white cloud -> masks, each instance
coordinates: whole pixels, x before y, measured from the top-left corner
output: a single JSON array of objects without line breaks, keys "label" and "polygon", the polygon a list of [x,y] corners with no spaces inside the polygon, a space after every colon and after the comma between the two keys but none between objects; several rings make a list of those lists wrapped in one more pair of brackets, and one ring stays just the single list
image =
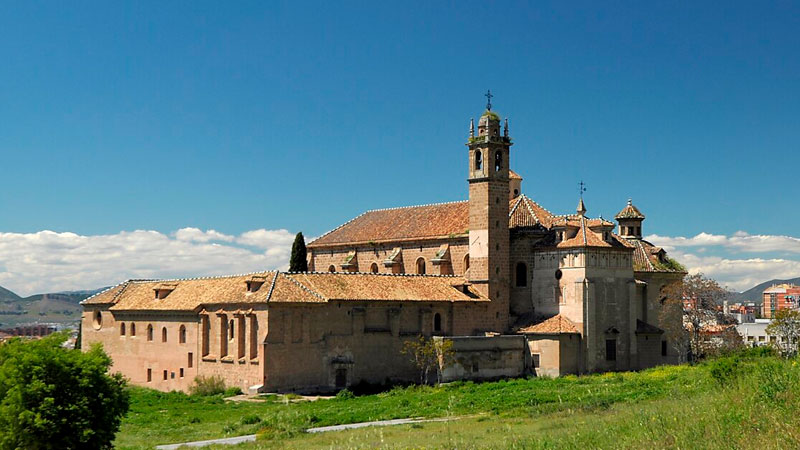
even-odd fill
[{"label": "white cloud", "polygon": [[[800,254],[800,239],[791,236],[775,235],[751,235],[743,231],[739,231],[730,236],[701,233],[693,237],[674,237],[650,235],[646,239],[668,250],[670,255],[686,266],[690,273],[702,273],[737,291],[743,291],[770,279],[786,279],[800,276],[800,260],[792,259],[791,254]],[[736,258],[736,254],[748,253],[745,258]],[[715,253],[722,256],[709,256],[708,253]],[[774,257],[775,252],[786,257]],[[717,252],[708,252],[713,249]]]},{"label": "white cloud", "polygon": [[227,242],[231,242],[235,239],[234,236],[224,234],[212,229],[205,231],[203,231],[197,228],[187,227],[188,228],[183,228],[174,233],[175,238],[181,241],[200,242],[218,241]]},{"label": "white cloud", "polygon": [[183,228],[169,235],[154,231],[139,230],[108,235],[85,236],[67,232],[42,231],[34,233],[0,233],[0,285],[21,295],[66,290],[88,289],[111,285],[130,278],[188,277],[242,273],[255,271],[286,268],[294,235],[285,230],[253,230],[234,237],[212,230],[203,231],[196,228]]},{"label": "white cloud", "polygon": [[704,232],[692,237],[673,237],[654,235],[647,236],[646,239],[666,248],[721,246],[733,251],[758,253],[763,252],[779,252],[800,253],[800,238],[782,235],[751,235],[743,231],[739,231],[730,236],[709,234]]}]

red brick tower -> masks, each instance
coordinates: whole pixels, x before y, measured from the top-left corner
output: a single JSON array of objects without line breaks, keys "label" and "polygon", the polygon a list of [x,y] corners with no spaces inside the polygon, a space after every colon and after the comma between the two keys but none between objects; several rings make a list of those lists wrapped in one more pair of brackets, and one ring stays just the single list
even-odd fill
[{"label": "red brick tower", "polygon": [[509,249],[510,243],[508,223],[509,203],[509,158],[511,141],[508,135],[507,119],[502,136],[500,132],[500,117],[492,111],[490,101],[486,110],[479,120],[477,137],[474,133],[474,124],[471,123],[468,146],[469,150],[469,264],[468,280],[482,293],[492,300],[483,326],[488,330],[505,332],[508,326],[509,310]]}]

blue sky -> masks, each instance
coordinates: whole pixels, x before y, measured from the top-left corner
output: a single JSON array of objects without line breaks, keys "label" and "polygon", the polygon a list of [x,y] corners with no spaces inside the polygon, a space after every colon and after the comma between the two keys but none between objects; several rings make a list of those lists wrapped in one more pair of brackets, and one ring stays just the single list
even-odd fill
[{"label": "blue sky", "polygon": [[[493,91],[495,110],[511,120],[512,167],[524,176],[523,190],[550,210],[561,214],[574,210],[580,179],[589,184],[586,200],[590,215],[613,216],[630,196],[646,215],[645,234],[656,235],[675,253],[734,286],[744,285],[749,261],[774,262],[752,277],[800,274],[798,187],[793,172],[800,162],[800,5],[794,3],[586,3],[440,2],[389,4],[385,2],[186,2],[22,2],[0,5],[0,234],[0,285],[28,292],[45,287],[32,281],[34,272],[67,265],[61,287],[89,287],[109,277],[187,275],[241,268],[217,263],[196,267],[174,261],[161,266],[120,266],[119,271],[86,277],[93,270],[67,258],[53,262],[17,242],[49,242],[44,230],[70,242],[147,230],[176,243],[179,230],[215,231],[225,238],[204,234],[192,244],[229,246],[254,258],[240,267],[281,265],[287,234],[319,235],[367,209],[465,199],[467,194],[465,143],[469,118],[482,113],[486,88]],[[778,245],[733,245],[738,231]],[[259,230],[274,238],[255,245],[242,236]],[[723,271],[720,261],[740,261],[739,272]],[[7,256],[16,253],[31,261],[25,266]],[[694,239],[702,233],[727,240]]]}]

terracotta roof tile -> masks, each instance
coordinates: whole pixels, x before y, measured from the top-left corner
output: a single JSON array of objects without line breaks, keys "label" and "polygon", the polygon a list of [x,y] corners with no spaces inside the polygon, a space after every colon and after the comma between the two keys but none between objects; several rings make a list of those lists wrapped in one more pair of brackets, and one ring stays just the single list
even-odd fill
[{"label": "terracotta roof tile", "polygon": [[529,325],[518,328],[516,332],[518,333],[535,334],[556,334],[567,333],[576,334],[580,333],[578,326],[573,322],[560,314],[559,314],[545,320]]},{"label": "terracotta roof tile", "polygon": [[645,219],[645,216],[632,204],[632,200],[629,199],[626,207],[621,210],[615,217],[617,219]]},{"label": "terracotta roof tile", "polygon": [[683,270],[676,270],[669,265],[662,262],[659,255],[665,253],[662,248],[654,246],[652,243],[641,239],[632,239],[627,241],[634,247],[633,260],[634,271],[639,272],[653,272],[676,273],[683,273]]},{"label": "terracotta roof tile", "polygon": [[[488,301],[468,285],[464,293],[465,278],[455,276],[375,274],[369,273],[323,273],[305,272],[301,273],[261,272],[256,274],[188,279],[168,280],[130,280],[87,299],[83,304],[111,304],[110,309],[116,311],[140,310],[161,311],[191,311],[208,304],[246,304],[278,302],[283,303],[322,303],[333,300],[380,301],[427,301],[466,302]],[[166,284],[174,287],[165,297],[160,299],[155,297],[155,290]],[[264,281],[255,292],[248,292],[247,282],[253,280]]]},{"label": "terracotta roof tile", "polygon": [[383,242],[410,239],[440,238],[455,235],[465,235],[468,231],[468,201],[459,201],[457,202],[377,210],[368,211],[324,235],[308,244],[311,248],[320,246],[374,242]]},{"label": "terracotta roof tile", "polygon": [[[469,223],[469,201],[456,202],[368,211],[307,244],[309,248],[337,245],[349,245],[373,242],[390,242],[404,240],[446,238],[456,236],[464,236],[468,233]],[[509,228],[539,226],[550,227],[552,214],[525,195],[521,195],[509,201]]]}]

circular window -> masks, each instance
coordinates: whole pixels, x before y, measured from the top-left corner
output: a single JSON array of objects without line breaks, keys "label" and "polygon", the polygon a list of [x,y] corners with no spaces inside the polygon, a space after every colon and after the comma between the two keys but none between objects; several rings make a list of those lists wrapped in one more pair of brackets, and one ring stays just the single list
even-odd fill
[{"label": "circular window", "polygon": [[559,280],[562,278],[562,271],[559,269],[558,268],[555,272],[555,277],[558,281]]},{"label": "circular window", "polygon": [[102,315],[100,311],[95,311],[93,317],[93,326],[94,328],[99,330],[102,326]]}]

